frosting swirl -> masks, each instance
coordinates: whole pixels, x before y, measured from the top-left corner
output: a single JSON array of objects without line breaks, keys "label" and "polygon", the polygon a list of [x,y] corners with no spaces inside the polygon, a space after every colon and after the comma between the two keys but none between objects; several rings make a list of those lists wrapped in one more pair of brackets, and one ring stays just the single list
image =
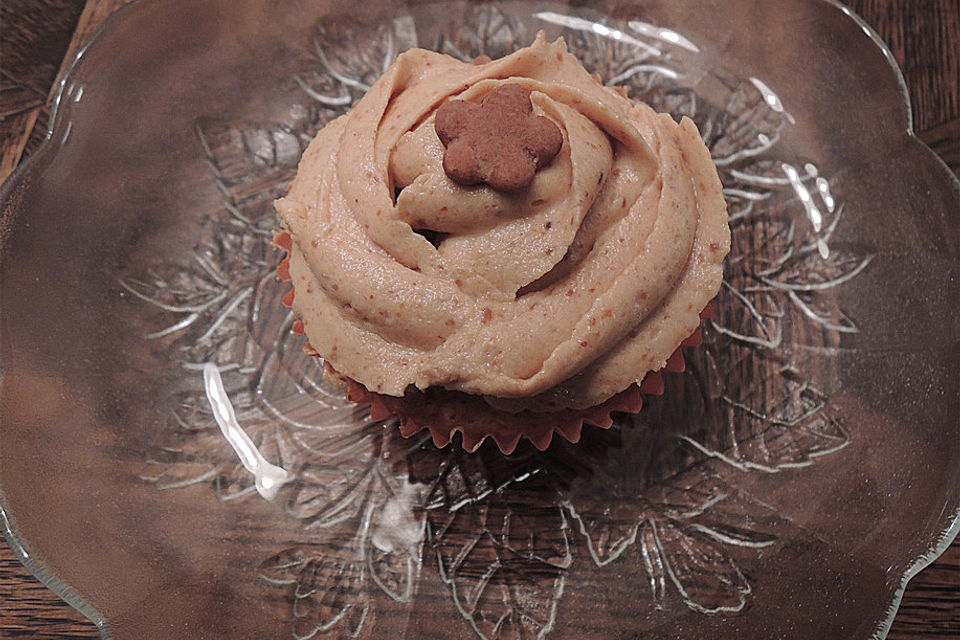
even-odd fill
[{"label": "frosting swirl", "polygon": [[[411,384],[421,389],[436,386],[482,396],[503,410],[581,408],[598,404],[663,365],[682,340],[698,327],[699,313],[718,290],[730,239],[720,182],[708,152],[691,120],[678,123],[597,83],[567,50],[562,38],[549,44],[540,33],[533,45],[496,61],[473,65],[420,49],[404,52],[349,113],[328,124],[309,145],[288,195],[276,203],[281,223],[293,238],[289,266],[295,293],[293,307],[314,349],[340,373],[378,393],[400,397]],[[484,185],[462,187],[448,178],[442,167],[444,149],[433,128],[437,107],[451,99],[475,102],[502,83],[520,84],[530,91],[535,114],[553,120],[564,136],[560,152],[523,191],[503,193]]]}]

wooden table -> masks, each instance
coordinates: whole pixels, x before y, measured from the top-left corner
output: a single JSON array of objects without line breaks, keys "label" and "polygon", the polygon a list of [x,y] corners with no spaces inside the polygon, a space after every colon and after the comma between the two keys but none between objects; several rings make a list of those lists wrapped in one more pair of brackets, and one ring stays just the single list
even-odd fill
[{"label": "wooden table", "polygon": [[[0,161],[0,182],[8,176],[22,159],[34,151],[44,138],[52,93],[70,57],[108,15],[131,0],[4,0],[0,5]],[[847,4],[874,26],[890,46],[905,75],[913,105],[915,131],[960,176],[960,4],[955,0],[847,0]],[[8,546],[0,540],[0,637],[45,640],[95,639],[100,637],[94,625],[38,582],[19,563]],[[931,638],[960,638],[960,539],[941,558],[911,581],[889,636],[891,640],[916,640]]]}]

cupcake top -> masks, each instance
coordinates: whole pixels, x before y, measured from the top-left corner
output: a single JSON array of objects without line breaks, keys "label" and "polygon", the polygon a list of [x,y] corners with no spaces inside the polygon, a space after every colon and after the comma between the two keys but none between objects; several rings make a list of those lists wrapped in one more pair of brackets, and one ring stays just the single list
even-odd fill
[{"label": "cupcake top", "polygon": [[725,206],[716,170],[692,121],[677,122],[598,83],[567,50],[562,38],[548,44],[541,32],[533,44],[502,59],[473,65],[419,48],[404,52],[349,113],[328,124],[308,147],[288,195],[276,203],[282,225],[293,237],[289,266],[295,293],[293,305],[313,348],[339,372],[379,394],[401,396],[408,387],[438,387],[484,396],[490,404],[505,410],[579,408],[594,406],[662,367],[682,340],[697,329],[700,311],[717,292],[730,240]]}]

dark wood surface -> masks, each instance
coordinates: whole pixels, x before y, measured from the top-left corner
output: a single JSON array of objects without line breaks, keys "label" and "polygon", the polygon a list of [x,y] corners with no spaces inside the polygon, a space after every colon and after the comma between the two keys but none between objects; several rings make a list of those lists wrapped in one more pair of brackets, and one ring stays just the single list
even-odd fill
[{"label": "dark wood surface", "polygon": [[[4,180],[23,158],[30,154],[44,138],[52,93],[70,57],[108,15],[131,0],[1,0],[0,5],[0,180]],[[847,5],[873,25],[890,46],[903,71],[913,104],[915,132],[960,176],[960,3],[956,0],[847,0]],[[0,638],[33,638],[39,640],[99,639],[95,626],[31,576],[20,564],[9,547],[0,540]],[[889,635],[890,640],[917,640],[931,638],[960,638],[960,541],[956,541],[943,556],[911,581]]]}]

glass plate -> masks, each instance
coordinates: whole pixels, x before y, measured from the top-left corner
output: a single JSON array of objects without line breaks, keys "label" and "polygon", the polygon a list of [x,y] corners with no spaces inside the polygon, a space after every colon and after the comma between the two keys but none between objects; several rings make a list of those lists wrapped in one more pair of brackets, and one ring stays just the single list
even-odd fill
[{"label": "glass plate", "polygon": [[[912,136],[902,79],[873,32],[835,2],[795,0],[447,3],[366,3],[146,0],[117,15],[78,59],[61,90],[52,138],[3,188],[0,485],[7,537],[31,570],[114,638],[551,638],[884,637],[907,579],[942,551],[957,532],[960,478],[960,393],[958,389],[960,185],[941,162]],[[476,455],[400,437],[394,424],[374,422],[323,381],[280,301],[286,290],[274,277],[272,200],[282,193],[310,136],[357,99],[399,51],[418,44],[464,58],[502,55],[530,42],[538,29],[563,36],[589,69],[663,111],[694,118],[712,151],[726,188],[735,244],[702,348],[688,351],[686,372],[667,375],[667,393],[609,430],[586,429],[579,445],[557,442],[544,454],[524,446],[507,458],[487,444]],[[206,361],[218,364],[240,421],[267,458],[295,474],[273,502],[261,498],[212,418],[199,370]]]}]

